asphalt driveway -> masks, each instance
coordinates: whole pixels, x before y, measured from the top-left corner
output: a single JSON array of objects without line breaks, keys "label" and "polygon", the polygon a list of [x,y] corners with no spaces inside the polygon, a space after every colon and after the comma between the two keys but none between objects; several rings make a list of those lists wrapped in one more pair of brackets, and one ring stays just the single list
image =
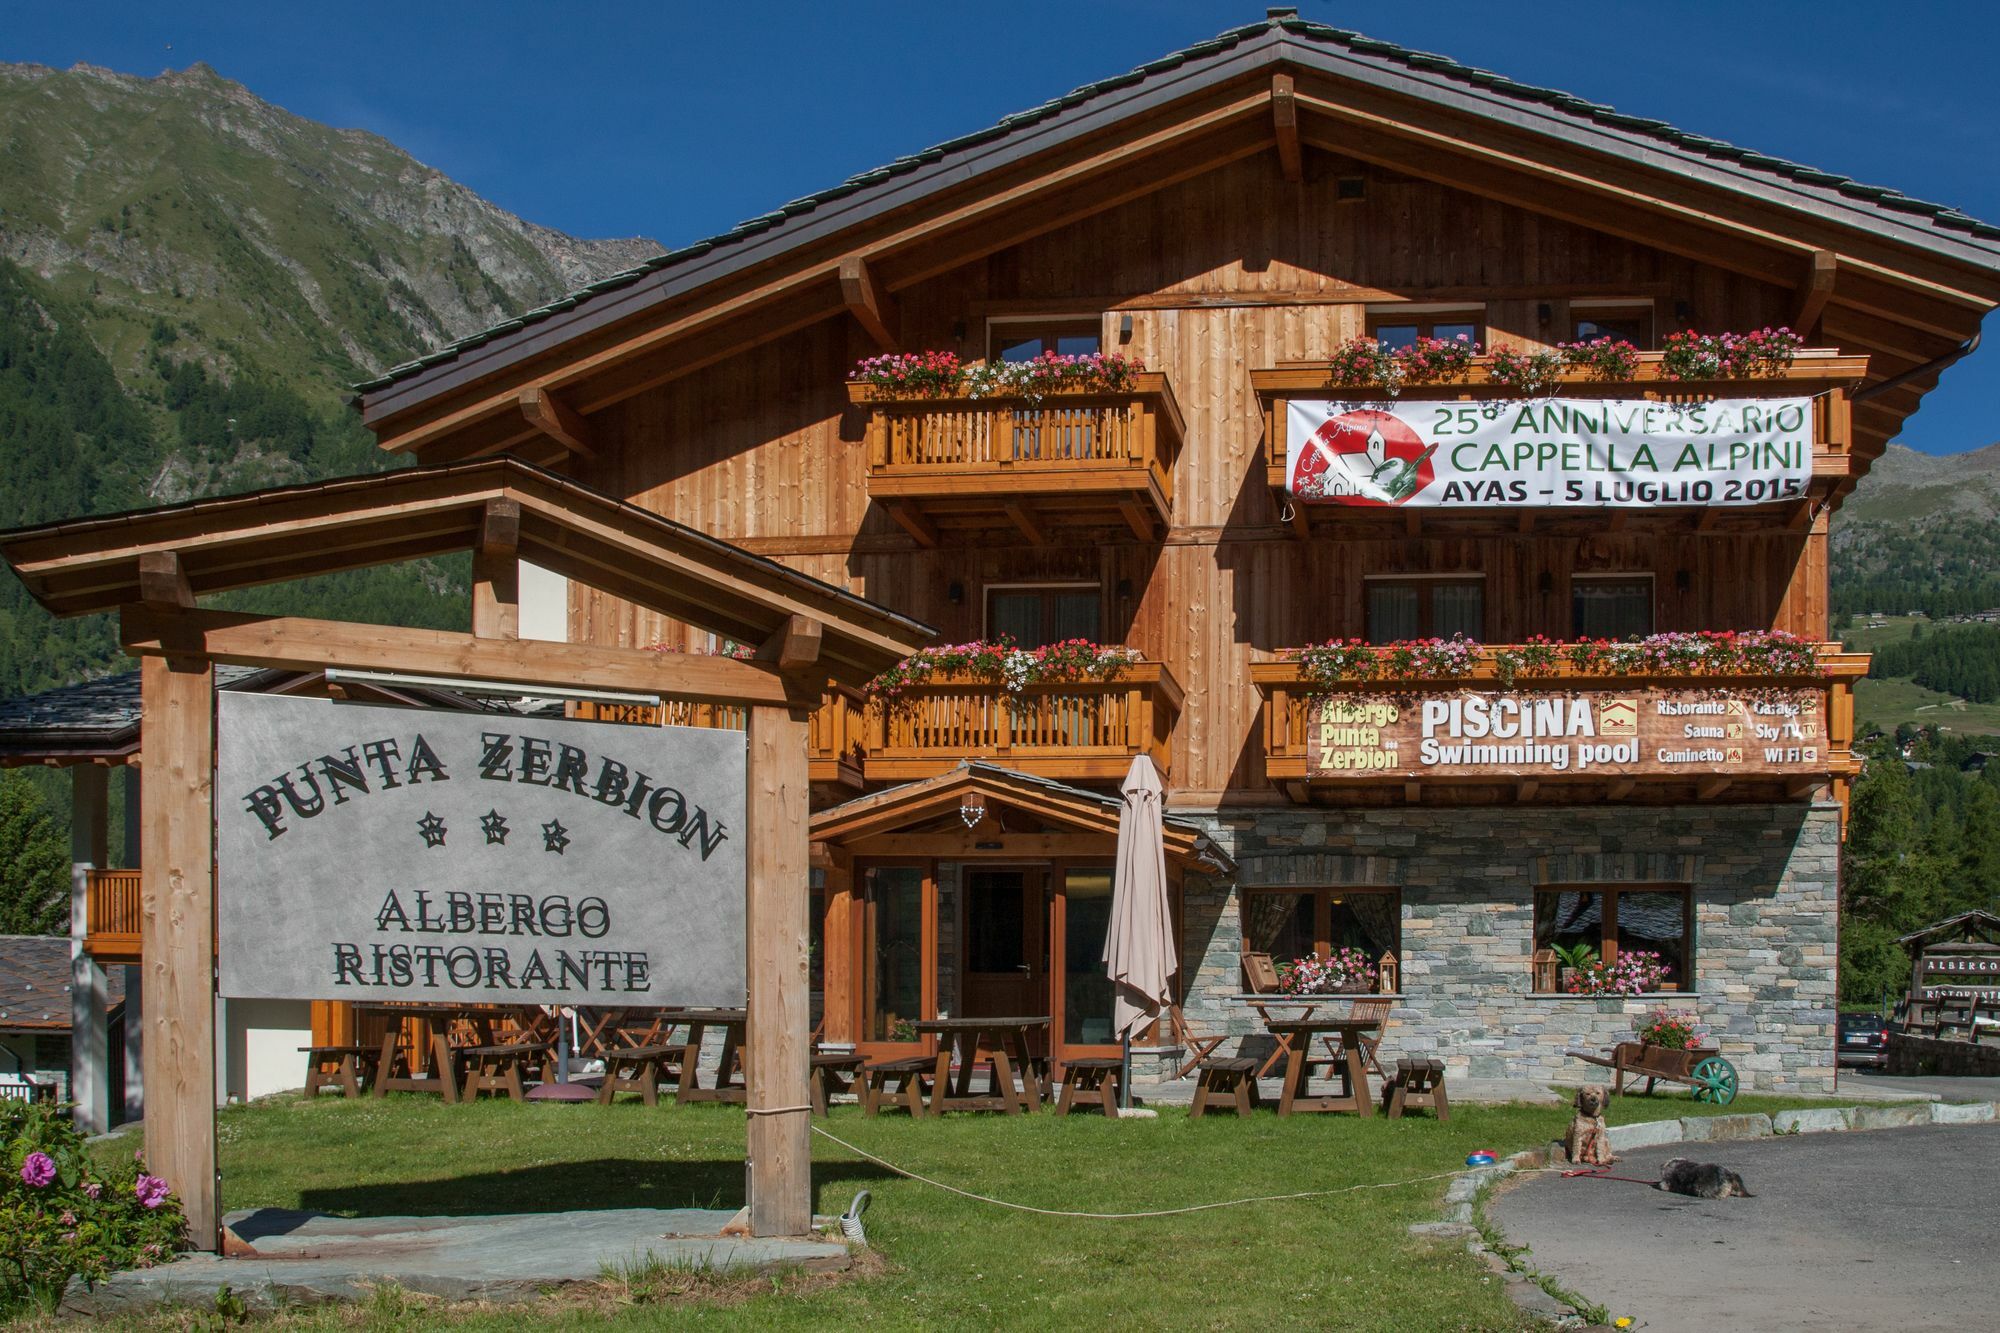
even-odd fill
[{"label": "asphalt driveway", "polygon": [[1741,1172],[1755,1197],[1704,1202],[1634,1184],[1537,1174],[1495,1196],[1488,1211],[1512,1243],[1532,1247],[1526,1261],[1570,1290],[1653,1330],[1823,1330],[1828,1328],[1917,1330],[1992,1327],[2000,1314],[1993,1267],[2000,1243],[2000,1125],[1993,1122],[1634,1149],[1612,1171],[1652,1179],[1670,1156],[1716,1162]]}]

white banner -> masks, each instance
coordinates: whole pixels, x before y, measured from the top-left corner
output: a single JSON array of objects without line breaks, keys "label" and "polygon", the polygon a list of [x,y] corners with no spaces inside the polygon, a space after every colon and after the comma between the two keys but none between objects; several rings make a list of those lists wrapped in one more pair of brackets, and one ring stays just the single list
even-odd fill
[{"label": "white banner", "polygon": [[1715,399],[1690,403],[1603,399],[1365,402],[1291,400],[1287,416],[1287,491],[1299,500],[1352,506],[1649,508],[1751,505],[1805,498],[1813,467],[1811,398]]}]

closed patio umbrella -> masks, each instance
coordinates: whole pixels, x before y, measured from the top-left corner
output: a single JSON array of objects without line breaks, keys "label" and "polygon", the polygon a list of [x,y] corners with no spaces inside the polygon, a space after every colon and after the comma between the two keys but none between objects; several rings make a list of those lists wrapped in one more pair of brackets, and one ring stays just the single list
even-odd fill
[{"label": "closed patio umbrella", "polygon": [[1177,953],[1167,895],[1162,807],[1163,785],[1150,757],[1136,756],[1121,788],[1124,804],[1120,819],[1112,903],[1104,959],[1114,992],[1114,1030],[1119,1033],[1125,1057],[1120,1098],[1130,1105],[1130,1044],[1132,1033],[1155,1019],[1172,1000],[1171,981],[1178,969]]}]

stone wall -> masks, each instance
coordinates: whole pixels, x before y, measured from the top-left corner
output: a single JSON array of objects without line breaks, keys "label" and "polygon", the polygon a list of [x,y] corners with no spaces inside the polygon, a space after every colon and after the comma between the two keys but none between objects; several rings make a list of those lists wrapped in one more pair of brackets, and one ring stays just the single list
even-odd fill
[{"label": "stone wall", "polygon": [[[1608,1073],[1564,1056],[1567,1047],[1601,1050],[1630,1035],[1638,1018],[1657,1006],[1693,1010],[1735,1066],[1746,1089],[1831,1093],[1834,1075],[1838,810],[1829,804],[1783,806],[1589,807],[1226,810],[1198,818],[1240,867],[1230,880],[1187,879],[1182,962],[1189,976],[1185,1013],[1197,1033],[1230,1033],[1249,1051],[1268,1041],[1247,1005],[1227,998],[1242,990],[1237,884],[1395,885],[1402,893],[1402,994],[1384,1038],[1383,1057],[1419,1053],[1440,1056],[1455,1076],[1601,1082]],[[1697,993],[1629,1000],[1531,996],[1533,894],[1537,886],[1674,882],[1694,889]]]}]

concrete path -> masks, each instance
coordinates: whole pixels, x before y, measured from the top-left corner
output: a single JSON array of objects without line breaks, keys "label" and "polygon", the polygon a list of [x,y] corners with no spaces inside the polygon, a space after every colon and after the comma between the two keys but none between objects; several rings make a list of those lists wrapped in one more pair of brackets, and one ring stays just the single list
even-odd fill
[{"label": "concrete path", "polygon": [[361,1298],[373,1287],[392,1282],[413,1291],[456,1300],[528,1300],[551,1288],[599,1279],[607,1266],[630,1265],[654,1257],[668,1264],[758,1273],[780,1267],[847,1268],[851,1258],[844,1244],[815,1239],[722,1238],[717,1233],[736,1215],[729,1211],[624,1209],[486,1216],[341,1218],[267,1208],[227,1216],[229,1230],[254,1249],[257,1257],[188,1256],[160,1268],[122,1273],[89,1292],[74,1284],[62,1305],[66,1314],[108,1315],[172,1301],[208,1306],[222,1284],[255,1306]]},{"label": "concrete path", "polygon": [[1488,1209],[1511,1243],[1532,1247],[1526,1261],[1570,1290],[1652,1330],[1823,1330],[1831,1328],[1894,1328],[1900,1333],[1992,1327],[1995,1316],[1990,1260],[2000,1249],[2000,1124],[1953,1125],[1730,1142],[1682,1144],[1631,1151],[1612,1171],[1652,1179],[1670,1156],[1716,1162],[1741,1172],[1756,1198],[1707,1201],[1662,1193],[1642,1185],[1537,1174],[1495,1196]]},{"label": "concrete path", "polygon": [[1838,1097],[1893,1099],[1939,1099],[1949,1101],[1987,1100],[2000,1102],[2000,1078],[1940,1076],[1896,1076],[1870,1071],[1843,1068],[1838,1077]]}]

